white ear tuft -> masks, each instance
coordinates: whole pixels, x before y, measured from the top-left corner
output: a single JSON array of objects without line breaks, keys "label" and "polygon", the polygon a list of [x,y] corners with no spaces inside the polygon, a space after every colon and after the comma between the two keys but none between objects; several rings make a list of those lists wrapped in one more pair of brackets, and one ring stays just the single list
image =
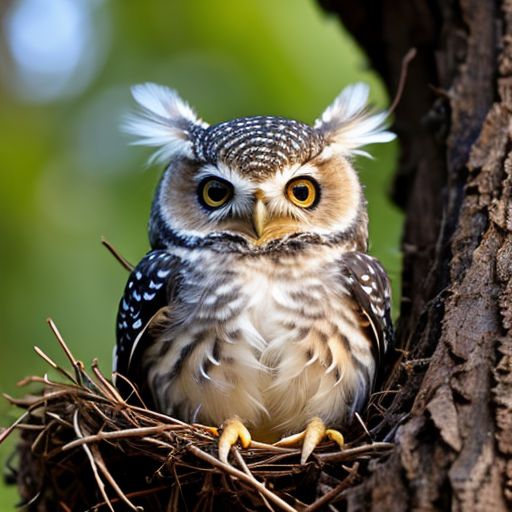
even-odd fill
[{"label": "white ear tuft", "polygon": [[177,92],[166,87],[152,83],[146,83],[131,87],[132,95],[140,107],[139,111],[128,116],[122,126],[123,131],[138,138],[133,144],[160,148],[150,157],[150,162],[168,163],[172,158],[180,155],[194,158],[191,136],[191,130],[194,126],[205,128],[209,126],[198,118],[190,106],[180,98]]},{"label": "white ear tuft", "polygon": [[368,144],[389,142],[395,139],[396,135],[386,129],[388,112],[372,112],[368,107],[369,86],[363,83],[356,83],[346,87],[315,123],[314,128],[322,134],[328,144],[334,145],[343,153],[348,156],[358,154],[372,158],[367,152],[357,149]]}]

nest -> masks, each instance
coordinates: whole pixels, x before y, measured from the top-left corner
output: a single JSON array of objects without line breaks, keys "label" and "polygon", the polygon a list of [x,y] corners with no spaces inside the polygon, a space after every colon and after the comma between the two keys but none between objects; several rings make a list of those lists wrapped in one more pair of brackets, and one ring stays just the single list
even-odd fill
[{"label": "nest", "polygon": [[[357,422],[343,432],[351,442],[341,450],[333,443],[324,443],[317,448],[306,464],[300,464],[300,450],[253,441],[248,449],[232,448],[228,465],[217,458],[218,430],[208,426],[186,423],[148,408],[138,396],[135,387],[128,382],[123,383],[134,389],[129,404],[100,370],[95,359],[89,371],[75,357],[50,319],[49,324],[68,362],[66,369],[35,346],[36,352],[51,369],[56,378],[33,376],[20,381],[19,386],[36,386],[36,391],[20,399],[4,396],[24,412],[12,426],[0,431],[0,443],[16,432],[20,435],[9,467],[8,482],[18,486],[24,509],[30,512],[123,511],[169,511],[264,510],[306,511],[343,509],[350,488],[359,483],[368,475],[374,465],[389,455],[394,445],[388,442],[403,418],[404,400],[395,406],[398,388],[412,376],[414,365],[396,360],[384,390],[373,394],[362,418],[356,413]],[[103,243],[127,271],[134,268],[104,239]]]},{"label": "nest", "polygon": [[229,464],[222,463],[217,457],[218,433],[212,427],[186,423],[147,408],[142,402],[138,405],[127,403],[98,367],[94,360],[89,371],[72,354],[51,320],[50,325],[69,362],[69,369],[61,367],[37,347],[35,352],[62,378],[30,377],[20,382],[21,386],[38,385],[40,391],[18,399],[7,397],[10,402],[25,411],[15,423],[0,434],[0,443],[17,430],[20,435],[15,455],[18,460],[11,469],[10,481],[17,484],[26,510],[61,512],[91,510],[130,511],[219,510],[299,510],[308,511],[332,509],[343,501],[348,488],[361,481],[372,463],[385,457],[394,446],[387,442],[369,442],[369,433],[362,420],[346,432],[349,439],[355,439],[342,450],[332,443],[323,443],[303,466],[299,463],[300,449],[279,447],[254,441],[248,449],[233,447]]}]

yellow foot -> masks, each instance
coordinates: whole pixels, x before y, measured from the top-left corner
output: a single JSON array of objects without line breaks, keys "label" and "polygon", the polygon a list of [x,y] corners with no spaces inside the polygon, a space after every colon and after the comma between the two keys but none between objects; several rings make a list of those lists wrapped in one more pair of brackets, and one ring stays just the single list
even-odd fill
[{"label": "yellow foot", "polygon": [[321,419],[315,416],[308,424],[305,430],[301,432],[282,439],[274,444],[277,446],[294,446],[302,443],[301,464],[305,464],[311,454],[321,441],[326,437],[335,442],[339,445],[340,449],[342,449],[344,445],[344,437],[339,431],[331,429],[326,429],[325,425]]},{"label": "yellow foot", "polygon": [[243,448],[248,448],[251,442],[251,435],[247,429],[240,420],[239,418],[235,417],[224,422],[221,436],[220,437],[218,445],[219,458],[222,462],[227,463],[229,452],[232,446],[240,439],[240,442]]}]

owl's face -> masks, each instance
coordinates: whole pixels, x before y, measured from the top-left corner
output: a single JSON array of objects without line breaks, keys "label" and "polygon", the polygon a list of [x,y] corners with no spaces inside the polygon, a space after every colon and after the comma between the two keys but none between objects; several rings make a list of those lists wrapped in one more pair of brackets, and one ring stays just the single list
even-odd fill
[{"label": "owl's face", "polygon": [[301,233],[310,233],[325,235],[346,231],[363,209],[361,188],[351,164],[340,155],[330,155],[326,151],[303,163],[297,163],[265,174],[245,173],[222,162],[215,164],[206,164],[184,158],[172,165],[164,175],[156,203],[168,227],[182,236],[203,238],[213,233],[227,233],[241,236],[251,245],[262,247],[274,240]]},{"label": "owl's face", "polygon": [[258,251],[275,246],[277,242],[304,236],[353,240],[353,249],[365,249],[367,233],[367,220],[365,203],[358,177],[352,165],[352,156],[362,144],[391,140],[393,134],[382,129],[387,114],[369,114],[366,109],[367,88],[361,84],[347,88],[325,112],[313,127],[299,122],[278,117],[256,117],[242,118],[210,126],[199,120],[188,106],[173,91],[153,84],[134,87],[133,94],[143,109],[139,116],[131,118],[127,126],[129,132],[143,137],[141,143],[160,147],[155,157],[168,164],[154,199],[150,227],[152,246],[165,246],[168,242],[195,245],[240,241],[247,247]]}]

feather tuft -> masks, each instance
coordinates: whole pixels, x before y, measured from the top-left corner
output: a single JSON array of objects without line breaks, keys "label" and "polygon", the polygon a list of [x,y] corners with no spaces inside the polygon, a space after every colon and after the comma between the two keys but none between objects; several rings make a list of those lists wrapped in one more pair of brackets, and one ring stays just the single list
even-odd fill
[{"label": "feather tuft", "polygon": [[174,158],[181,156],[194,158],[191,130],[198,127],[205,128],[209,126],[198,117],[188,103],[181,99],[177,92],[164,86],[152,83],[146,83],[133,86],[131,90],[133,96],[139,107],[138,111],[127,116],[121,128],[125,132],[138,138],[132,144],[159,148],[151,157],[149,162],[167,163]]},{"label": "feather tuft", "polygon": [[341,92],[330,106],[325,110],[320,118],[316,120],[314,128],[319,131],[330,145],[334,145],[346,155],[362,155],[372,158],[368,153],[358,148],[369,144],[390,142],[396,138],[395,134],[387,129],[387,120],[389,115],[388,111],[378,112],[370,110],[368,106],[369,88],[367,84],[357,83],[348,86]]}]

